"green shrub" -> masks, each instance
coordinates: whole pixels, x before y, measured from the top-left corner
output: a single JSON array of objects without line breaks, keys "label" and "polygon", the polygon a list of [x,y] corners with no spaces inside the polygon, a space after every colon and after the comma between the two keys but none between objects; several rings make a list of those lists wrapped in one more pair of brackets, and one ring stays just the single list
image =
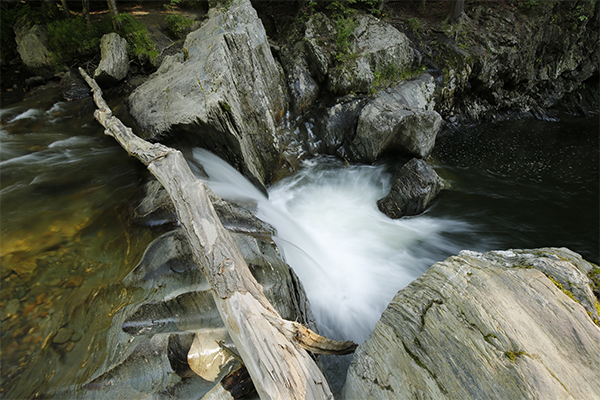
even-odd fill
[{"label": "green shrub", "polygon": [[48,44],[51,55],[58,69],[62,68],[66,63],[81,56],[86,56],[97,51],[102,35],[107,32],[100,29],[96,26],[88,27],[83,16],[79,17],[57,20],[47,24],[48,36]]},{"label": "green shrub", "polygon": [[151,61],[159,54],[156,50],[154,42],[150,38],[147,30],[143,23],[137,20],[129,14],[119,14],[116,18],[120,21],[122,26],[120,34],[128,41],[128,52],[131,57],[142,61],[146,58]]},{"label": "green shrub", "polygon": [[177,38],[180,38],[189,32],[194,22],[194,20],[183,16],[178,14],[170,14],[165,17],[165,21],[167,24],[168,30],[171,35]]}]

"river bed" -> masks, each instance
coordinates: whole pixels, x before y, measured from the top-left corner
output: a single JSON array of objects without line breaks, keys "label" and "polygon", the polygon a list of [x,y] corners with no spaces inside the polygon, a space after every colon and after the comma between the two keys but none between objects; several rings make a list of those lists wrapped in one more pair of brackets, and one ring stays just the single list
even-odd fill
[{"label": "river bed", "polygon": [[[258,204],[259,216],[278,228],[277,245],[303,282],[322,332],[337,339],[364,340],[395,293],[423,273],[430,265],[464,249],[480,251],[557,246],[569,247],[594,263],[600,262],[598,119],[564,118],[560,122],[521,120],[484,125],[440,135],[430,162],[451,185],[424,214],[394,221],[379,213],[374,202],[388,191],[391,171],[400,166],[390,161],[370,166],[349,166],[331,157],[321,156],[304,162],[300,171],[269,188],[269,199],[240,181],[241,176],[219,173],[227,168],[212,157],[213,167],[205,165],[208,154],[196,148],[189,162],[203,164],[210,176],[214,190],[226,197],[243,197]],[[122,281],[135,266],[146,247],[161,231],[132,223],[128,202],[148,176],[142,164],[130,157],[93,121],[91,99],[70,103],[61,101],[57,92],[9,106],[1,111],[1,240],[0,249],[2,296],[1,354],[2,373],[0,395],[5,398],[33,397],[37,393],[51,393],[61,388],[86,384],[106,355],[106,335],[116,312],[144,297],[144,292],[123,286]],[[117,105],[115,113],[127,119],[125,107]]]}]

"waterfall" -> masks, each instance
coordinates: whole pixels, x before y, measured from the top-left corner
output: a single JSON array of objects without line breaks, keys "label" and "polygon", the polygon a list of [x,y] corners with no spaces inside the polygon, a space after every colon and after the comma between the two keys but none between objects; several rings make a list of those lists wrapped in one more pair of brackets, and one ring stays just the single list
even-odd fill
[{"label": "waterfall", "polygon": [[364,341],[379,319],[382,312],[398,291],[422,274],[431,264],[439,259],[437,254],[448,251],[449,240],[442,235],[446,232],[468,229],[465,223],[429,217],[425,214],[417,217],[392,220],[377,209],[376,201],[389,191],[390,179],[383,166],[356,165],[347,166],[331,157],[321,157],[304,162],[300,171],[269,188],[269,199],[226,162],[204,149],[195,148],[191,162],[201,164],[209,178],[207,183],[216,194],[229,200],[254,203],[258,209],[257,216],[275,227],[278,233],[274,238],[285,260],[294,270],[302,282],[307,294],[321,333],[334,339]]}]

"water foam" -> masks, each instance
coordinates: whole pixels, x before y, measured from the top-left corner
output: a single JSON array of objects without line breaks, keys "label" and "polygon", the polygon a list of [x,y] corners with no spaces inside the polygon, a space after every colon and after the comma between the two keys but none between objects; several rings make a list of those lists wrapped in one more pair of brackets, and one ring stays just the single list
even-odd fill
[{"label": "water foam", "polygon": [[195,148],[193,155],[209,176],[209,186],[222,197],[235,200],[252,201],[258,205],[258,216],[278,229],[275,240],[287,261],[302,281],[321,331],[330,338],[359,341],[364,341],[397,291],[419,276],[433,261],[428,251],[422,252],[423,248],[430,248],[439,253],[449,240],[443,237],[444,232],[467,229],[464,224],[422,216],[397,220],[390,219],[377,209],[376,201],[389,191],[389,177],[381,166],[347,166],[331,158],[321,158],[305,162],[300,172],[279,182],[270,189],[268,199],[230,166],[205,150]]}]

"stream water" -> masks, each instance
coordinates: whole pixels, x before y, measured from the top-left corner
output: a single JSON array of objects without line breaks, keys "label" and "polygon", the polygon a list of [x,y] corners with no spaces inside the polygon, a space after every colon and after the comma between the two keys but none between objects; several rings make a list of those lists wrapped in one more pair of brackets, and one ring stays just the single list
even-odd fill
[{"label": "stream water", "polygon": [[[524,120],[481,126],[439,136],[431,163],[451,185],[423,215],[393,221],[378,211],[375,202],[389,190],[391,171],[400,166],[390,162],[369,166],[347,165],[324,155],[304,162],[299,172],[270,187],[268,199],[230,167],[203,149],[193,149],[190,164],[201,164],[208,173],[212,189],[223,197],[256,204],[259,216],[277,228],[276,243],[303,283],[322,333],[337,339],[364,340],[395,293],[426,270],[431,265],[463,249],[480,250],[565,246],[582,254],[589,261],[599,263],[599,120],[573,118],[555,122]],[[32,397],[38,392],[85,382],[105,355],[106,333],[116,312],[144,295],[121,284],[123,279],[136,264],[146,246],[158,235],[157,230],[132,224],[127,202],[148,175],[143,166],[124,152],[92,118],[93,106],[90,99],[72,103],[59,102],[57,93],[10,106],[1,111],[1,244],[1,396],[5,398]],[[115,106],[117,115],[125,111]]]}]

